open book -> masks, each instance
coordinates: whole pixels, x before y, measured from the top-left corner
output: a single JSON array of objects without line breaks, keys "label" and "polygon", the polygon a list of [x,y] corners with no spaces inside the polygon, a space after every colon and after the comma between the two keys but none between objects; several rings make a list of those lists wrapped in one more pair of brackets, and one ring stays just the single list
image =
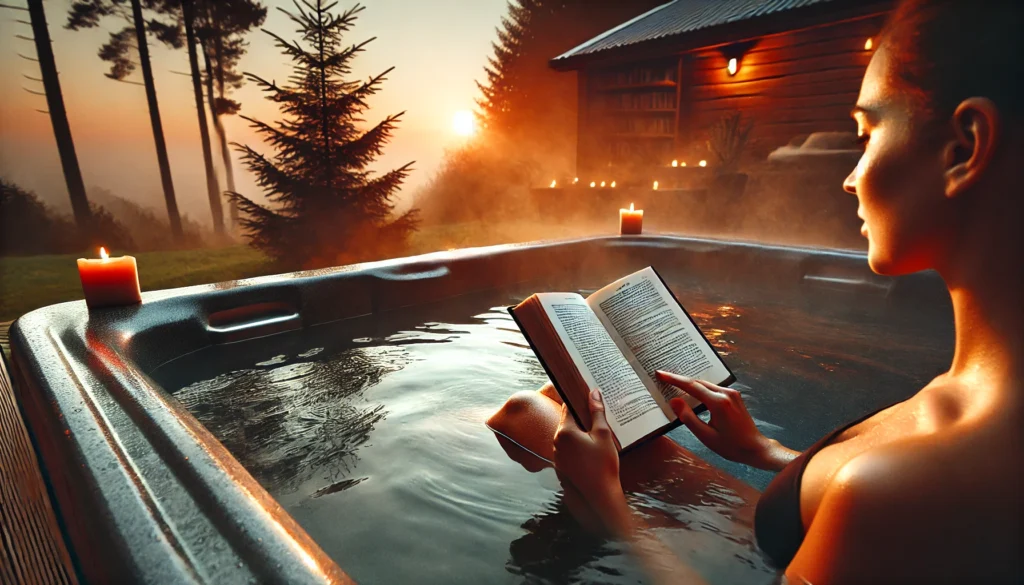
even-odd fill
[{"label": "open book", "polygon": [[664,433],[681,424],[669,405],[671,399],[680,395],[698,412],[704,408],[699,401],[673,387],[655,380],[655,370],[662,370],[727,386],[735,381],[734,376],[654,269],[649,267],[607,285],[586,298],[574,293],[539,293],[533,295],[509,311],[540,360],[551,380],[581,428],[589,429],[591,424],[588,397],[591,389],[598,388],[602,392],[607,418],[620,449],[624,451],[646,440]]}]

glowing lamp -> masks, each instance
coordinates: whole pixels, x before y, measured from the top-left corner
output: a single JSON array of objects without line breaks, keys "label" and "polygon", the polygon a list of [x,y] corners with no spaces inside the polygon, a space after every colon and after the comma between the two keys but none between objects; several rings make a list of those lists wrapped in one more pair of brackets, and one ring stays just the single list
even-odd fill
[{"label": "glowing lamp", "polygon": [[596,182],[591,182],[589,186],[592,188],[594,188],[596,186]]},{"label": "glowing lamp", "polygon": [[555,188],[557,185],[557,180],[552,180],[552,182],[550,184],[550,188]]},{"label": "glowing lamp", "polygon": [[653,190],[658,190],[659,186],[659,183],[656,179],[653,183]]},{"label": "glowing lamp", "polygon": [[865,51],[871,51],[873,47],[873,39],[869,37],[866,41],[864,47]]},{"label": "glowing lamp", "polygon": [[728,60],[727,69],[730,76],[734,76],[738,70],[738,59],[734,57]]},{"label": "glowing lamp", "polygon": [[671,162],[671,166],[674,167],[678,167],[679,165],[678,160],[674,160]]},{"label": "glowing lamp", "polygon": [[707,162],[706,160],[702,160],[698,163],[700,167],[705,167],[707,166]]}]

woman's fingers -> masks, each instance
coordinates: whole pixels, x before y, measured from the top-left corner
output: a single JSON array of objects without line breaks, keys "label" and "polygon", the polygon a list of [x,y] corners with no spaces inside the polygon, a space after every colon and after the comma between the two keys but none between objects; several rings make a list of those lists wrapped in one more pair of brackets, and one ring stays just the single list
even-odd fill
[{"label": "woman's fingers", "polygon": [[714,450],[719,438],[718,431],[700,419],[688,404],[681,398],[675,398],[670,402],[670,406],[679,418],[703,444]]},{"label": "woman's fingers", "polygon": [[706,386],[694,380],[680,375],[658,370],[655,375],[659,380],[677,387],[706,405],[717,402],[721,397],[717,392]]}]

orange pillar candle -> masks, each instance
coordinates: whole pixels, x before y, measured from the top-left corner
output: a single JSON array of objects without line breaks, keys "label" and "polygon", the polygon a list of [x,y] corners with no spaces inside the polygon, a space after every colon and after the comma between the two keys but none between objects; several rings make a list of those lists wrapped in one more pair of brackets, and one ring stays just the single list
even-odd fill
[{"label": "orange pillar candle", "polygon": [[110,258],[104,248],[100,248],[101,259],[78,259],[77,263],[81,282],[87,305],[91,308],[126,305],[140,303],[141,299],[136,260],[133,256]]},{"label": "orange pillar candle", "polygon": [[620,235],[638,235],[642,233],[643,215],[643,210],[635,210],[632,202],[629,209],[620,209]]}]

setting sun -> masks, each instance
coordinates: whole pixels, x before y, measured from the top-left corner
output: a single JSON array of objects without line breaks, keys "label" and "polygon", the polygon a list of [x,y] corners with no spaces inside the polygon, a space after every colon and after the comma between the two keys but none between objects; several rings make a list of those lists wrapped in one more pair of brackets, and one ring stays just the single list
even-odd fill
[{"label": "setting sun", "polygon": [[457,112],[456,112],[453,118],[453,130],[457,135],[467,137],[475,133],[475,121],[473,113],[467,110],[462,110]]}]

